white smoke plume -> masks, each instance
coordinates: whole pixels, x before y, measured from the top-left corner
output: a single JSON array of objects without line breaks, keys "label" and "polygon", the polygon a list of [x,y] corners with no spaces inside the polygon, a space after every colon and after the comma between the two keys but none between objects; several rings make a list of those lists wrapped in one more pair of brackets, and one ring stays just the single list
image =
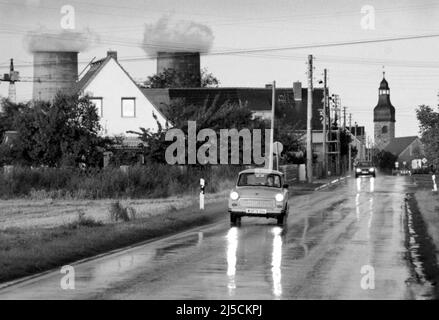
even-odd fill
[{"label": "white smoke plume", "polygon": [[88,29],[81,31],[70,31],[64,30],[60,32],[51,32],[44,29],[40,29],[35,31],[31,31],[26,34],[24,38],[24,44],[27,50],[31,52],[44,51],[67,52],[80,52],[85,51],[89,48],[99,43],[99,36],[90,30]]},{"label": "white smoke plume", "polygon": [[191,21],[181,20],[174,20],[171,16],[167,15],[162,17],[155,23],[145,25],[144,38],[142,47],[149,56],[154,57],[156,56],[158,52],[194,52],[207,53],[211,48],[214,38],[211,28],[205,25]]}]

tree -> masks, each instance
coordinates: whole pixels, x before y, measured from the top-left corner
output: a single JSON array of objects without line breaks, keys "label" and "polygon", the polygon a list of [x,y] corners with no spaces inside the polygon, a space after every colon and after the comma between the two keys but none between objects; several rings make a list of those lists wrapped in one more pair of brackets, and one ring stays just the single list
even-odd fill
[{"label": "tree", "polygon": [[199,79],[200,75],[194,74],[190,74],[179,72],[174,69],[166,69],[162,72],[151,76],[148,76],[148,80],[144,84],[149,87],[154,88],[172,88],[191,87],[194,82],[201,81],[201,87],[217,87],[219,83],[219,80],[204,68],[201,71],[201,79]]},{"label": "tree", "polygon": [[376,149],[374,153],[373,159],[373,163],[381,169],[386,170],[391,170],[394,166],[394,165],[397,160],[399,158],[390,152],[384,150],[380,150]]},{"label": "tree", "polygon": [[[265,124],[258,119],[253,119],[251,110],[245,105],[240,105],[226,101],[220,104],[218,95],[211,102],[205,101],[202,105],[192,104],[186,104],[185,99],[175,99],[167,106],[165,115],[169,122],[164,128],[160,123],[155,116],[158,128],[157,133],[144,128],[140,128],[140,132],[132,131],[128,132],[137,134],[141,140],[145,142],[144,155],[145,153],[145,160],[160,163],[166,163],[165,154],[166,149],[173,142],[165,141],[166,132],[170,127],[182,130],[187,139],[188,127],[188,121],[196,121],[197,131],[205,128],[209,128],[215,131],[219,137],[219,129],[237,129],[238,131],[245,128],[250,130],[255,129],[262,129],[262,135],[264,132]],[[204,143],[205,142],[197,142],[197,148]],[[264,135],[261,140],[264,141]],[[243,148],[240,148],[241,153]],[[229,148],[229,155],[231,151]]]},{"label": "tree", "polygon": [[14,103],[7,99],[2,99],[0,102],[0,109],[4,111],[0,113],[0,137],[2,137],[5,131],[9,131],[14,130],[13,124],[16,116],[21,112],[27,108],[29,108],[29,104],[19,103]]},{"label": "tree", "polygon": [[58,94],[52,102],[36,101],[33,106],[27,106],[23,108],[13,118],[13,129],[17,131],[17,140],[13,148],[16,155],[14,162],[28,165],[71,166],[83,163],[90,165],[96,165],[100,163],[104,149],[112,143],[111,139],[99,136],[100,127],[99,120],[95,107],[87,97],[70,96]]},{"label": "tree", "polygon": [[421,140],[424,145],[424,153],[430,164],[437,166],[439,166],[439,112],[435,112],[432,108],[426,105],[420,105],[416,110],[416,114],[419,124],[420,132],[421,136]]}]

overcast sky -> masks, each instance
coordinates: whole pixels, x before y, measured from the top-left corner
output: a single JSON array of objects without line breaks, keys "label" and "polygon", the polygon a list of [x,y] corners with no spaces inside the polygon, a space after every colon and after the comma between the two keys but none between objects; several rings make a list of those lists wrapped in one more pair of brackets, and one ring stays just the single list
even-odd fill
[{"label": "overcast sky", "polygon": [[[367,134],[373,136],[373,109],[377,102],[378,88],[384,64],[391,91],[391,100],[396,109],[396,136],[417,135],[418,129],[414,109],[421,104],[437,105],[439,85],[439,37],[375,43],[301,49],[277,49],[302,45],[332,43],[439,33],[439,1],[413,1],[289,0],[235,0],[231,1],[195,0],[127,0],[123,2],[115,0],[90,2],[83,0],[62,1],[54,0],[0,0],[0,74],[7,73],[10,57],[15,59],[16,67],[25,81],[16,84],[18,100],[29,100],[32,94],[32,55],[25,50],[23,39],[27,32],[42,27],[51,30],[61,30],[61,7],[68,4],[74,6],[76,29],[80,31],[88,28],[100,37],[100,42],[79,55],[80,71],[90,59],[103,57],[108,49],[117,50],[122,65],[137,80],[141,80],[154,73],[156,66],[154,59],[148,58],[140,44],[143,40],[145,25],[154,23],[164,15],[171,15],[174,20],[188,20],[205,25],[211,29],[214,37],[211,53],[202,56],[201,64],[218,78],[222,86],[261,87],[275,79],[280,87],[291,86],[294,81],[301,80],[306,87],[306,61],[308,53],[315,56],[315,83],[322,78],[324,68],[328,69],[330,91],[340,95],[342,104],[353,114],[353,121],[366,126]],[[366,5],[372,5],[375,9],[375,30],[364,30],[360,23],[363,16],[360,9]],[[2,81],[0,85],[0,96],[7,96],[8,85]],[[228,54],[224,52],[242,50],[247,52],[240,54]],[[254,53],[257,48],[274,49]]]}]

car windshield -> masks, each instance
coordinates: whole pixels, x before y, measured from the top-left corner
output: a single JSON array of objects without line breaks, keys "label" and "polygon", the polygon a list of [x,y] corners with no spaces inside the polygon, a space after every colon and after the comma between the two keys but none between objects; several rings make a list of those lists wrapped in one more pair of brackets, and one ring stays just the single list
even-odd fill
[{"label": "car windshield", "polygon": [[372,167],[372,166],[371,162],[360,162],[359,161],[358,166],[365,167]]},{"label": "car windshield", "polygon": [[254,172],[256,173],[244,173],[240,174],[237,186],[262,186],[280,188],[281,186],[281,178],[278,174],[266,173],[260,173]]}]

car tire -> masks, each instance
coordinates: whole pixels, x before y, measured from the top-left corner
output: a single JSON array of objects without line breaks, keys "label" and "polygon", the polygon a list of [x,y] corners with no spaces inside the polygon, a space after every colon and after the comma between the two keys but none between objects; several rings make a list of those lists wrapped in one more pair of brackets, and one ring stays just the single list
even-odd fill
[{"label": "car tire", "polygon": [[230,214],[230,222],[231,226],[235,226],[236,225],[236,221],[237,217],[233,214]]},{"label": "car tire", "polygon": [[287,220],[287,215],[285,214],[280,215],[282,216],[277,217],[277,225],[282,226],[284,226],[285,225]]},{"label": "car tire", "polygon": [[231,226],[239,226],[241,223],[241,217],[238,216],[234,214],[230,214],[230,222]]},{"label": "car tire", "polygon": [[373,174],[374,179],[376,176],[376,174]]},{"label": "car tire", "polygon": [[355,178],[358,178],[358,175],[356,173]]}]

